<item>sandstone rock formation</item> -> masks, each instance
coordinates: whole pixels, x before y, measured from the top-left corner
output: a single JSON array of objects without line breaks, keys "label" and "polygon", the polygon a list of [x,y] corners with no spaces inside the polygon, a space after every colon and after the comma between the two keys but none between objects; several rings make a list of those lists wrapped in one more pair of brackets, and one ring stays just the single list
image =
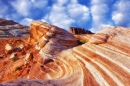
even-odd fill
[{"label": "sandstone rock formation", "polygon": [[[26,43],[23,43],[28,41],[24,41],[28,39],[30,31],[28,27],[26,26],[21,25],[11,20],[0,19],[0,57],[3,58],[1,57],[6,57],[7,55],[7,51],[12,52],[13,49],[16,49],[17,46],[24,45],[24,44]],[[5,45],[5,49],[4,47]]]},{"label": "sandstone rock formation", "polygon": [[[14,61],[15,62],[10,61],[10,54],[6,55],[8,56],[1,59],[0,60],[0,81],[2,86],[16,86],[20,85],[25,86],[29,85],[50,86],[129,86],[130,84],[130,38],[130,30],[122,27],[113,27],[105,29],[93,35],[89,38],[87,43],[83,44],[84,45],[76,46],[77,42],[75,37],[64,30],[52,25],[37,21],[34,21],[31,25],[30,27],[31,31],[30,36],[27,40],[28,43],[23,47],[22,47],[21,51],[17,51],[15,55],[13,54],[16,57],[18,57],[18,60]],[[11,48],[11,46],[7,45],[4,47],[8,50],[12,49]],[[7,83],[2,83],[10,80],[14,80]],[[57,46],[58,47],[59,47],[60,45],[60,49],[59,52]],[[54,51],[58,51],[56,54]]]},{"label": "sandstone rock formation", "polygon": [[56,55],[57,53],[62,51],[63,50],[79,45],[77,44],[77,40],[74,36],[63,29],[57,27],[52,25],[49,25],[49,24],[38,21],[34,21],[34,23],[33,21],[30,27],[31,31],[30,36],[30,42],[28,42],[32,44],[37,48],[35,49],[40,50],[39,52],[41,55],[42,56],[45,58],[48,57],[46,58],[51,57],[55,57],[52,55]]},{"label": "sandstone rock formation", "polygon": [[[63,50],[65,50],[73,47],[78,45],[77,40],[74,36],[63,29],[60,28],[49,24],[38,21],[34,21],[30,26],[30,36],[25,36],[24,37],[24,33],[20,33],[23,35],[21,36],[11,36],[15,34],[13,32],[10,37],[5,37],[4,35],[8,35],[8,31],[10,31],[10,30],[7,26],[3,26],[2,26],[4,30],[7,33],[3,34],[3,38],[0,39],[3,40],[4,40],[0,50],[4,53],[1,53],[0,73],[1,75],[0,79],[0,82],[4,82],[18,78],[24,78],[37,79],[35,78],[42,79],[46,79],[47,76],[46,75],[44,71],[44,67],[43,65],[48,63],[51,62],[55,62],[51,59],[54,58],[55,58],[57,54]],[[13,30],[17,30],[16,29],[14,26],[14,25],[9,26],[12,27],[14,29],[10,29]],[[23,29],[25,28],[18,27],[17,29]],[[41,71],[39,75],[35,74],[40,71]],[[7,31],[6,29],[6,27],[7,27],[8,30]],[[8,68],[8,70],[4,70],[7,68]],[[29,35],[29,33],[27,34]],[[41,76],[42,75],[44,76]]]},{"label": "sandstone rock formation", "polygon": [[86,30],[83,28],[70,27],[70,33],[75,34],[73,35],[84,34],[93,34],[91,31],[87,30]]},{"label": "sandstone rock formation", "polygon": [[18,24],[18,23],[11,20],[8,20],[0,18],[0,26],[4,26],[11,25]]}]

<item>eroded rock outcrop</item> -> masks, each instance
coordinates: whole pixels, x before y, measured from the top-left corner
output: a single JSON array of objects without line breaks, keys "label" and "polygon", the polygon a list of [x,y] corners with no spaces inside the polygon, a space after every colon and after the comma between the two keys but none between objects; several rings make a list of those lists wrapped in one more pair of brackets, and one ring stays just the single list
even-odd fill
[{"label": "eroded rock outcrop", "polygon": [[13,25],[18,24],[18,23],[11,20],[8,20],[0,18],[0,26],[2,26]]},{"label": "eroded rock outcrop", "polygon": [[16,51],[16,48],[20,48],[19,47],[24,45],[24,43],[25,45],[29,36],[30,31],[28,27],[26,26],[21,25],[11,20],[0,19],[0,57],[2,58],[7,56],[7,53],[11,53],[15,48]]},{"label": "eroded rock outcrop", "polygon": [[89,34],[93,34],[91,31],[87,30],[86,30],[83,28],[71,27],[70,28],[70,33],[74,35]]},{"label": "eroded rock outcrop", "polygon": [[[73,47],[78,45],[77,40],[73,35],[62,29],[58,27],[44,23],[40,21],[34,21],[30,26],[30,36],[28,36],[29,34],[28,32],[27,36],[24,36],[24,33],[20,33],[23,34],[19,37],[20,36],[15,36],[5,37],[4,35],[8,35],[8,33],[10,30],[8,27],[8,26],[1,26],[3,31],[4,29],[6,33],[5,33],[1,39],[1,49],[0,49],[2,53],[1,54],[0,72],[1,76],[0,78],[0,82],[4,82],[18,78],[40,79],[45,79],[49,76],[45,74],[47,70],[44,68],[44,64],[51,63],[49,62],[54,62],[53,58],[55,58],[57,54],[63,50],[65,50]],[[9,25],[13,28],[11,30],[16,30],[15,26],[13,25]],[[18,30],[23,29],[25,28],[17,27]],[[6,27],[7,27],[9,30],[6,30]],[[2,40],[4,40],[4,43],[2,44],[3,41]],[[7,68],[8,68],[8,70],[4,70]],[[13,35],[14,35],[14,33],[10,34]],[[27,32],[28,30],[24,31]],[[54,77],[55,78],[58,76]],[[3,28],[5,27],[5,29]],[[53,66],[55,66],[54,64]]]},{"label": "eroded rock outcrop", "polygon": [[[85,44],[78,46],[76,46],[76,39],[70,34],[63,30],[59,28],[42,22],[36,21],[35,21],[31,24],[30,28],[31,30],[31,34],[28,40],[28,46],[24,46],[22,50],[24,55],[19,55],[21,54],[17,55],[20,56],[18,60],[14,62],[11,62],[8,57],[8,56],[0,61],[1,63],[5,63],[0,65],[0,75],[1,73],[0,81],[3,82],[11,80],[14,80],[7,83],[3,83],[2,85],[9,85],[7,86],[16,85],[36,85],[43,86],[41,85],[48,86],[50,85],[55,86],[88,86],[86,85],[95,86],[129,86],[130,84],[130,50],[130,44],[129,46],[130,40],[130,30],[122,27],[113,27],[105,29],[93,35],[89,39]],[[59,46],[54,43],[61,45],[62,49],[55,54],[55,52],[50,50],[55,49],[55,51],[58,51],[57,47]],[[45,47],[49,45],[49,42],[54,44],[55,45],[48,47],[49,50]],[[7,50],[11,49],[12,48],[7,45]],[[45,55],[45,53],[49,55],[49,52],[51,56],[52,57]],[[70,46],[67,48],[65,47],[67,42],[68,42],[67,46]],[[48,54],[43,50],[47,50]],[[15,81],[14,78],[15,79],[20,79]],[[64,41],[60,43],[60,41]],[[54,46],[58,46],[56,47],[52,47]],[[66,39],[62,39],[65,38],[66,36]],[[70,41],[71,38],[71,43]],[[11,69],[10,67],[11,64]]]},{"label": "eroded rock outcrop", "polygon": [[30,27],[31,31],[30,38],[30,43],[36,46],[34,47],[38,50],[40,50],[39,52],[41,56],[45,57],[43,58],[48,57],[46,58],[51,57],[55,57],[52,55],[55,55],[63,50],[71,48],[78,45],[77,40],[74,36],[63,29],[57,27],[52,25],[49,25],[49,24],[38,21],[34,21],[34,23],[33,21]]}]

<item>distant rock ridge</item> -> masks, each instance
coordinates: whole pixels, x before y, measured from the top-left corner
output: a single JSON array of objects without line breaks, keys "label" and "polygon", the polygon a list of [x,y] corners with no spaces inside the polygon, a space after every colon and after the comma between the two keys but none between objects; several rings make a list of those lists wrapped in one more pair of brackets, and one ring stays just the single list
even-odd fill
[{"label": "distant rock ridge", "polygon": [[86,30],[83,28],[71,27],[70,28],[70,33],[74,34],[75,35],[88,34],[93,34],[91,31],[87,30]]},{"label": "distant rock ridge", "polygon": [[130,30],[122,27],[112,27],[104,29],[96,33],[91,35],[90,34],[78,35],[84,37],[78,37],[88,41],[84,44],[80,45],[77,44],[77,40],[73,35],[62,29],[53,25],[48,24],[44,22],[38,21],[33,21],[30,26],[30,36],[26,39],[22,41],[18,41],[16,44],[15,41],[10,44],[11,43],[6,43],[6,45],[0,48],[4,48],[3,52],[7,53],[6,56],[0,58],[0,80],[1,86],[18,86],[20,85],[25,86],[29,85],[40,86],[86,86],[90,85],[91,86],[129,86],[130,84]]},{"label": "distant rock ridge", "polygon": [[8,20],[0,18],[0,26],[4,26],[11,25],[18,24],[18,23],[11,20]]},{"label": "distant rock ridge", "polygon": [[9,38],[22,37],[27,37],[29,35],[30,31],[28,26],[24,26],[17,23],[11,20],[0,19],[0,38]]}]

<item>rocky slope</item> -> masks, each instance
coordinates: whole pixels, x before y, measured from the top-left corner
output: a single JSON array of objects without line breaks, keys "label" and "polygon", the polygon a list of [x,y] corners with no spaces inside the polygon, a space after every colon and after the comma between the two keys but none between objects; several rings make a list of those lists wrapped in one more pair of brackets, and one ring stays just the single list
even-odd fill
[{"label": "rocky slope", "polygon": [[[15,34],[13,32],[10,37],[5,37],[4,35],[8,35],[8,32],[11,30],[16,30],[15,25],[15,24],[10,25],[10,27],[14,29],[10,29],[8,25],[1,26],[1,30],[5,30],[5,32],[6,32],[1,39],[1,47],[0,52],[1,50],[0,67],[0,73],[1,77],[0,78],[0,82],[5,82],[11,80],[13,80],[18,78],[22,78],[37,79],[35,78],[42,79],[46,79],[46,77],[47,77],[44,71],[44,64],[46,64],[50,62],[55,62],[50,58],[55,58],[57,54],[63,50],[65,50],[73,47],[78,45],[77,40],[74,36],[63,29],[60,28],[49,24],[38,21],[34,21],[30,26],[30,36],[28,36],[29,34],[25,36],[24,37],[24,33],[20,32],[22,36],[11,36]],[[22,28],[21,29],[20,25],[16,28],[20,30],[22,29],[27,31],[24,32],[28,32],[28,29]],[[39,75],[37,75],[37,71],[38,72],[41,71]],[[4,26],[6,28],[4,29]],[[10,30],[6,30],[7,29],[8,29]],[[7,69],[9,70],[6,70]],[[41,76],[42,75],[44,76]]]},{"label": "rocky slope", "polygon": [[[21,51],[16,51],[16,54],[18,58],[16,61],[11,61],[10,56],[13,54],[8,54],[7,57],[1,58],[0,62],[0,72],[1,76],[0,79],[1,85],[14,86],[21,85],[25,86],[29,85],[48,86],[129,86],[130,84],[130,43],[130,30],[122,27],[113,27],[105,29],[93,35],[89,36],[89,38],[86,38],[87,42],[85,44],[77,46],[77,40],[75,37],[64,30],[55,26],[51,25],[38,21],[34,21],[30,26],[31,31],[30,35],[24,44],[25,44]],[[84,40],[85,40],[85,35],[83,36]],[[11,82],[6,83],[4,83],[8,81],[9,81]],[[25,53],[22,56],[21,53]],[[10,49],[9,47],[6,49]],[[14,81],[10,81],[11,80],[15,80]]]}]

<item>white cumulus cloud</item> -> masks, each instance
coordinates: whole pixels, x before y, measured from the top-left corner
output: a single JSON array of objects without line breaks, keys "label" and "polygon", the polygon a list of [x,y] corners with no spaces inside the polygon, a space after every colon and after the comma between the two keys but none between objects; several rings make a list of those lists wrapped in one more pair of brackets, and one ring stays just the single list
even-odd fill
[{"label": "white cumulus cloud", "polygon": [[112,1],[110,0],[109,2],[106,0],[100,1],[102,0],[92,0],[91,2],[91,6],[90,10],[91,8],[92,22],[92,28],[90,30],[94,32],[96,32],[100,30],[105,27],[110,26],[112,25],[109,24],[109,20],[107,20],[107,16],[106,15],[108,14],[109,10],[108,2],[109,3]]},{"label": "white cumulus cloud", "polygon": [[59,27],[67,29],[70,25],[70,24],[74,22],[74,20],[69,17],[66,12],[66,8],[64,6],[60,6],[56,4],[55,3],[52,7],[52,8],[49,14],[45,16],[44,20],[47,21],[48,21],[52,24],[59,26]]},{"label": "white cumulus cloud", "polygon": [[87,7],[83,5],[79,4],[77,0],[63,0],[65,1],[61,0],[57,0],[53,5],[50,11],[51,12],[47,14],[43,19],[43,20],[51,23],[52,24],[56,25],[69,31],[69,27],[74,24],[80,25],[82,21],[82,23],[83,25],[83,22],[87,22],[89,18],[89,11],[88,7]]},{"label": "white cumulus cloud", "polygon": [[20,23],[20,24],[28,26],[29,25],[30,25],[33,20],[34,19],[27,18],[25,18],[21,20]]},{"label": "white cumulus cloud", "polygon": [[112,18],[114,21],[116,25],[120,25],[128,27],[130,27],[130,17],[129,19],[130,11],[130,1],[128,0],[120,0],[116,3],[115,3],[114,7],[115,6],[114,10],[115,9],[112,14]]},{"label": "white cumulus cloud", "polygon": [[44,10],[43,8],[46,8],[48,4],[48,0],[31,0],[32,4],[32,7],[35,7],[39,9]]},{"label": "white cumulus cloud", "polygon": [[23,16],[28,16],[31,8],[31,3],[27,0],[14,0],[16,1],[11,1],[10,3],[14,8],[17,12]]},{"label": "white cumulus cloud", "polygon": [[8,2],[12,5],[13,9],[15,9],[17,13],[18,13],[23,17],[32,17],[33,15],[33,17],[39,13],[37,13],[40,9],[40,13],[44,13],[42,12],[48,8],[48,0],[13,0],[15,1],[10,1]]}]

